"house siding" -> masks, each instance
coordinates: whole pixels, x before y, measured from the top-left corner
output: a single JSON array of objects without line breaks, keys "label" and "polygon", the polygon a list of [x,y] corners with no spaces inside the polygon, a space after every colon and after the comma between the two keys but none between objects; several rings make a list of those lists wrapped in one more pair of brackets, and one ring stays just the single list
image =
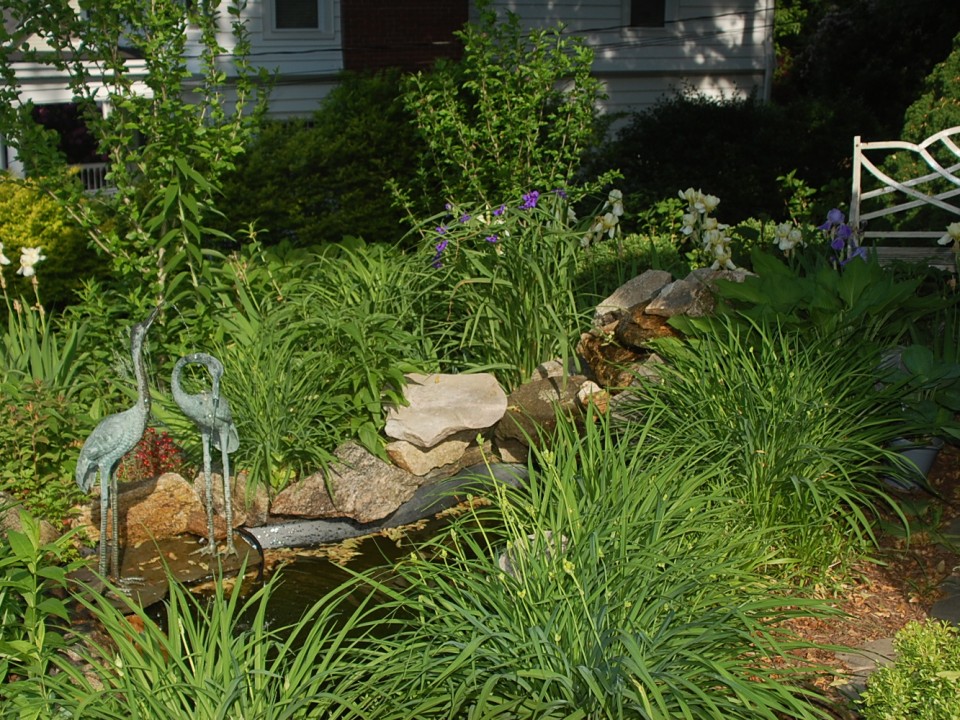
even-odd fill
[{"label": "house siding", "polygon": [[498,12],[514,12],[526,28],[547,28],[562,23],[567,34],[582,36],[595,53],[593,72],[603,83],[609,97],[600,104],[602,112],[618,114],[649,108],[665,95],[681,91],[694,91],[713,98],[747,97],[752,93],[768,100],[773,67],[772,40],[773,0],[728,0],[724,2],[708,2],[704,0],[667,0],[667,21],[664,28],[629,27],[628,3],[621,0],[606,0],[588,3],[572,1],[502,0],[493,4]]}]

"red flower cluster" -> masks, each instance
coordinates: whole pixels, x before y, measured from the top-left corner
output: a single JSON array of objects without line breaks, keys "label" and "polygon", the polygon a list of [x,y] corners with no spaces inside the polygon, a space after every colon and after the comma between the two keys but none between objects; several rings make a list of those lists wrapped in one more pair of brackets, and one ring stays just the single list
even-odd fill
[{"label": "red flower cluster", "polygon": [[180,471],[185,461],[184,453],[167,432],[163,431],[158,433],[154,428],[148,427],[134,451],[122,459],[117,472],[118,479],[122,481],[133,481],[154,478],[164,473]]}]

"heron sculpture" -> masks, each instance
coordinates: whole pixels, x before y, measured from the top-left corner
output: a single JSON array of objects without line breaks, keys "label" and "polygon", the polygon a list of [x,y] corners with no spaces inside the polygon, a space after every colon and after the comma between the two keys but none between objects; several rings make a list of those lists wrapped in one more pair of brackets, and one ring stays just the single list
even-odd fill
[{"label": "heron sculpture", "polygon": [[[220,395],[220,383],[224,370],[223,366],[217,358],[205,353],[195,353],[180,358],[173,369],[171,384],[173,398],[184,414],[200,428],[202,442],[205,488],[210,552],[216,554],[216,547],[214,527],[213,483],[211,469],[211,443],[221,451],[223,480],[224,510],[227,529],[226,539],[228,553],[236,554],[233,538],[232,493],[231,489],[229,455],[239,447],[239,439],[228,401]],[[212,378],[212,391],[204,391],[198,394],[187,394],[181,384],[181,375],[184,367],[189,364],[205,365]]]},{"label": "heron sculpture", "polygon": [[110,556],[112,577],[120,580],[119,546],[118,495],[116,469],[123,456],[134,449],[144,434],[151,406],[151,397],[147,386],[146,371],[142,355],[143,348],[147,333],[160,308],[155,308],[146,320],[133,326],[131,333],[131,352],[138,396],[135,405],[127,410],[105,417],[94,429],[83,444],[77,464],[75,476],[79,488],[85,493],[89,492],[98,473],[100,477],[100,509],[99,574],[107,578],[107,515],[112,514],[111,552]]}]

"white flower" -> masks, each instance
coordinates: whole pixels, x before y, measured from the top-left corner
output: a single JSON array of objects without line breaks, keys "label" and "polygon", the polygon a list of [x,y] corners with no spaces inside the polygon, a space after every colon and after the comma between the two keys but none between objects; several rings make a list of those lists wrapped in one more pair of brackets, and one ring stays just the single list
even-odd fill
[{"label": "white flower", "polygon": [[610,208],[612,213],[618,217],[622,216],[624,211],[623,206],[623,199],[622,192],[617,189],[612,189],[604,206],[604,209]]},{"label": "white flower", "polygon": [[709,195],[702,195],[701,200],[706,212],[709,213],[713,212],[719,204],[720,200],[717,196]]},{"label": "white flower", "polygon": [[28,248],[21,248],[20,267],[16,273],[27,277],[35,276],[35,265],[47,257],[41,254],[42,247]]},{"label": "white flower", "polygon": [[567,211],[567,219],[569,223],[573,224],[577,222],[577,217],[575,212],[573,208],[568,206]]},{"label": "white flower", "polygon": [[12,262],[4,255],[3,250],[3,245],[4,244],[0,243],[0,265],[8,265]]},{"label": "white flower", "polygon": [[609,238],[613,238],[617,228],[619,220],[618,216],[611,212],[608,212],[601,217],[602,232],[606,232]]},{"label": "white flower", "polygon": [[[955,222],[947,225],[947,233],[938,240],[938,244],[945,245],[952,244],[960,245],[960,222]],[[2,251],[2,246],[0,246],[0,251]]]},{"label": "white flower", "polygon": [[729,238],[722,238],[722,241],[713,245],[713,254],[715,259],[710,268],[715,270],[722,268],[730,270],[736,270],[737,268],[732,259],[729,247],[730,242]]},{"label": "white flower", "polygon": [[686,235],[691,235],[694,231],[697,221],[697,216],[691,213],[684,213],[682,220],[682,224],[681,231]]},{"label": "white flower", "polygon": [[778,225],[774,232],[774,239],[781,251],[788,252],[792,251],[798,245],[802,246],[803,242],[802,231],[790,223],[785,222]]}]

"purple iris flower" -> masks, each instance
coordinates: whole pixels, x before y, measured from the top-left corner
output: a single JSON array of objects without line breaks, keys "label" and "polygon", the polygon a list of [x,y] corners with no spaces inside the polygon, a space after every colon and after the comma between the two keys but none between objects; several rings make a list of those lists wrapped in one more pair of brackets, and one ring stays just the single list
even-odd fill
[{"label": "purple iris flower", "polygon": [[852,229],[847,223],[841,223],[837,229],[836,237],[840,239],[844,242],[848,241],[851,237],[853,233]]},{"label": "purple iris flower", "polygon": [[843,225],[845,218],[844,213],[835,207],[828,212],[826,222],[816,228],[819,230],[827,231],[836,226]]},{"label": "purple iris flower", "polygon": [[845,241],[838,236],[832,239],[830,244],[832,249],[838,253],[844,249],[845,245]]},{"label": "purple iris flower", "polygon": [[520,209],[531,209],[536,207],[540,194],[538,190],[534,190],[523,195],[523,202],[520,206]]},{"label": "purple iris flower", "polygon": [[841,262],[841,266],[844,266],[849,263],[853,259],[858,257],[862,260],[867,261],[867,255],[866,248],[862,247],[858,247],[854,250],[853,250],[849,257]]}]

